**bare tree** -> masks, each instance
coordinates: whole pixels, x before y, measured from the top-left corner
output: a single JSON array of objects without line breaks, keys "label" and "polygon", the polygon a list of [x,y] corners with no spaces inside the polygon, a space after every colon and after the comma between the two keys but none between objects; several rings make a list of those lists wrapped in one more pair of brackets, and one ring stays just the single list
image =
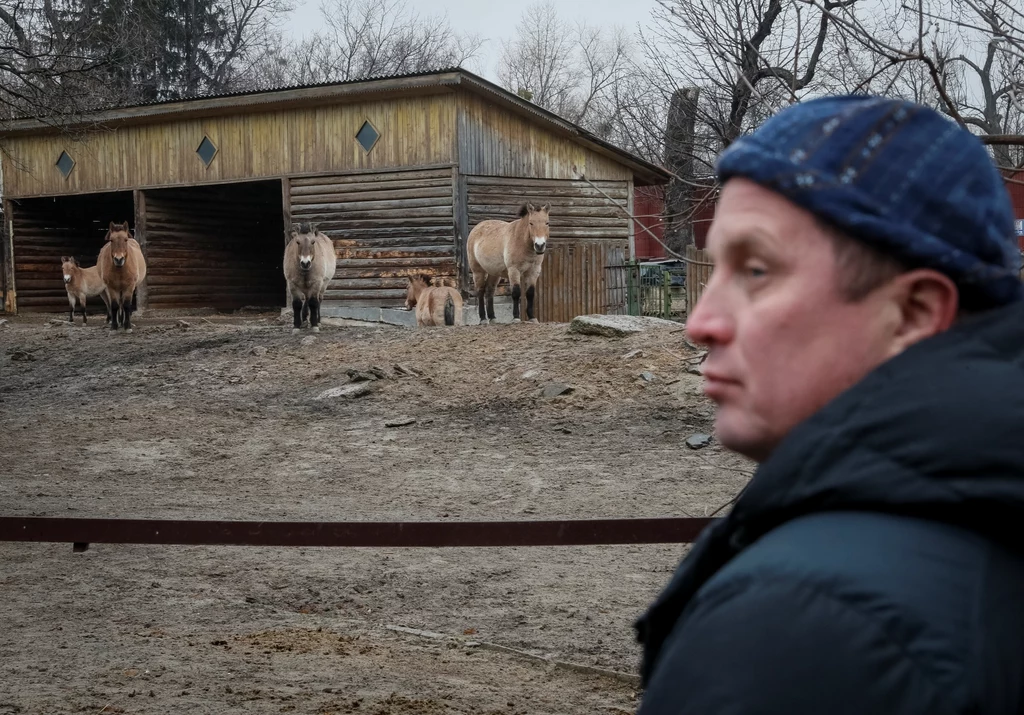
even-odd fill
[{"label": "bare tree", "polygon": [[622,85],[628,79],[633,53],[632,40],[623,28],[598,29],[583,22],[571,24],[560,18],[552,2],[548,0],[528,7],[516,29],[514,37],[503,43],[498,72],[499,81],[504,87],[530,101],[590,130],[603,137],[612,138],[619,119],[618,99],[623,96]]},{"label": "bare tree", "polygon": [[[983,135],[1018,134],[1024,128],[1024,8],[1019,0],[905,0],[887,12],[865,13],[854,7],[831,8],[833,21],[848,46],[856,46],[850,56],[867,53],[869,59],[864,64],[872,69],[850,91],[871,91],[925,102],[941,110],[963,126]],[[993,150],[997,164],[1008,167],[1024,167],[1024,147],[996,145]],[[816,6],[820,0],[803,0]]]},{"label": "bare tree", "polygon": [[294,83],[315,83],[408,73],[463,65],[479,52],[481,42],[477,37],[456,32],[444,16],[421,16],[410,9],[405,0],[326,0],[320,8],[326,29],[302,42],[283,47],[271,62],[277,65],[276,71]]}]

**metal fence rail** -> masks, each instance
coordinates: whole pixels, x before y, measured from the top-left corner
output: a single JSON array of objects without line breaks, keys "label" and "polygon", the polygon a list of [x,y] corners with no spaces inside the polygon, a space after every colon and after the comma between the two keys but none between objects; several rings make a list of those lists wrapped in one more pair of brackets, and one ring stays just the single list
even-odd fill
[{"label": "metal fence rail", "polygon": [[454,522],[292,522],[16,517],[0,517],[0,541],[73,543],[75,551],[85,551],[91,543],[127,544],[334,547],[484,547],[691,543],[714,518],[675,518]]}]

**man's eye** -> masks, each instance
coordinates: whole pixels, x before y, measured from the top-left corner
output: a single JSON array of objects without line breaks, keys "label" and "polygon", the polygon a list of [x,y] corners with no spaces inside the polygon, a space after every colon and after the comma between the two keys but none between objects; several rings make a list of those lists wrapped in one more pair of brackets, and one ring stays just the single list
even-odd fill
[{"label": "man's eye", "polygon": [[756,278],[762,277],[766,275],[766,268],[761,264],[754,263],[745,265],[745,271],[749,277]]}]

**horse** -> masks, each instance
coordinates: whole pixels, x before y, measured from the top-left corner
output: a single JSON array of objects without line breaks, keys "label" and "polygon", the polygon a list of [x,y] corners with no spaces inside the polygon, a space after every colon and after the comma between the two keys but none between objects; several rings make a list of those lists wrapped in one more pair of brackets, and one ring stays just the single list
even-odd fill
[{"label": "horse", "polygon": [[410,277],[405,304],[407,310],[414,308],[418,327],[463,325],[462,315],[463,301],[459,291],[449,286],[442,284],[431,286],[429,277],[424,275]]},{"label": "horse", "polygon": [[105,286],[111,317],[111,329],[117,331],[119,321],[127,334],[132,332],[131,313],[137,309],[136,290],[145,278],[147,273],[147,268],[140,244],[131,236],[127,221],[120,224],[110,222],[104,245],[99,254],[97,261],[100,277]]},{"label": "horse", "polygon": [[332,239],[318,231],[317,225],[313,223],[301,223],[292,227],[290,240],[285,249],[283,267],[294,314],[293,333],[298,333],[307,318],[313,332],[319,332],[320,310],[327,288],[336,271],[336,255]]},{"label": "horse", "polygon": [[106,294],[106,288],[100,276],[98,266],[87,268],[82,268],[74,257],[61,256],[62,274],[70,306],[69,322],[73,323],[76,306],[80,305],[82,310],[83,324],[87,324],[86,305],[86,298],[100,295],[106,305],[106,322],[110,322],[111,316],[109,299]]},{"label": "horse", "polygon": [[480,323],[495,322],[493,299],[495,289],[502,276],[510,282],[513,305],[513,322],[520,322],[520,299],[525,292],[527,303],[526,314],[530,322],[537,322],[534,311],[535,286],[540,273],[549,235],[549,204],[537,208],[530,202],[520,208],[518,218],[510,222],[495,220],[483,220],[473,228],[467,239],[467,256],[478,298]]}]

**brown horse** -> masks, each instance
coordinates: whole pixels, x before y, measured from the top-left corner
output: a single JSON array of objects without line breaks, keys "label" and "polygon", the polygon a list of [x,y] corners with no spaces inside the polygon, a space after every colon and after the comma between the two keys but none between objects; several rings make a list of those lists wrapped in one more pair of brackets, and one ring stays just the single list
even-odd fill
[{"label": "brown horse", "polygon": [[534,311],[535,285],[540,274],[549,234],[549,204],[538,208],[528,202],[521,207],[518,219],[512,221],[486,220],[477,224],[470,233],[467,242],[467,255],[478,298],[480,323],[495,322],[493,299],[495,289],[502,276],[510,282],[513,304],[513,322],[520,322],[520,299],[525,292],[527,302],[526,317],[532,322],[537,322]]},{"label": "brown horse", "polygon": [[336,254],[332,240],[326,235],[318,231],[317,224],[303,223],[291,228],[291,239],[285,249],[283,267],[294,314],[293,333],[297,333],[307,318],[313,332],[319,332],[320,308],[328,286],[336,271]]},{"label": "brown horse", "polygon": [[82,310],[83,324],[87,324],[86,305],[86,298],[100,295],[106,305],[106,322],[110,322],[110,305],[105,286],[100,276],[98,266],[87,268],[82,268],[74,257],[61,257],[62,274],[70,306],[69,322],[74,322],[74,314],[76,306],[80,305]]},{"label": "brown horse", "polygon": [[105,244],[99,254],[97,262],[101,279],[105,285],[111,316],[111,329],[117,330],[119,321],[126,332],[132,332],[131,313],[137,309],[136,298],[136,289],[146,277],[147,267],[140,245],[130,234],[127,221],[120,224],[110,222]]},{"label": "brown horse", "polygon": [[462,297],[456,289],[442,284],[431,286],[428,276],[414,276],[409,279],[406,300],[406,309],[415,308],[418,327],[463,325],[462,311],[463,305]]}]

